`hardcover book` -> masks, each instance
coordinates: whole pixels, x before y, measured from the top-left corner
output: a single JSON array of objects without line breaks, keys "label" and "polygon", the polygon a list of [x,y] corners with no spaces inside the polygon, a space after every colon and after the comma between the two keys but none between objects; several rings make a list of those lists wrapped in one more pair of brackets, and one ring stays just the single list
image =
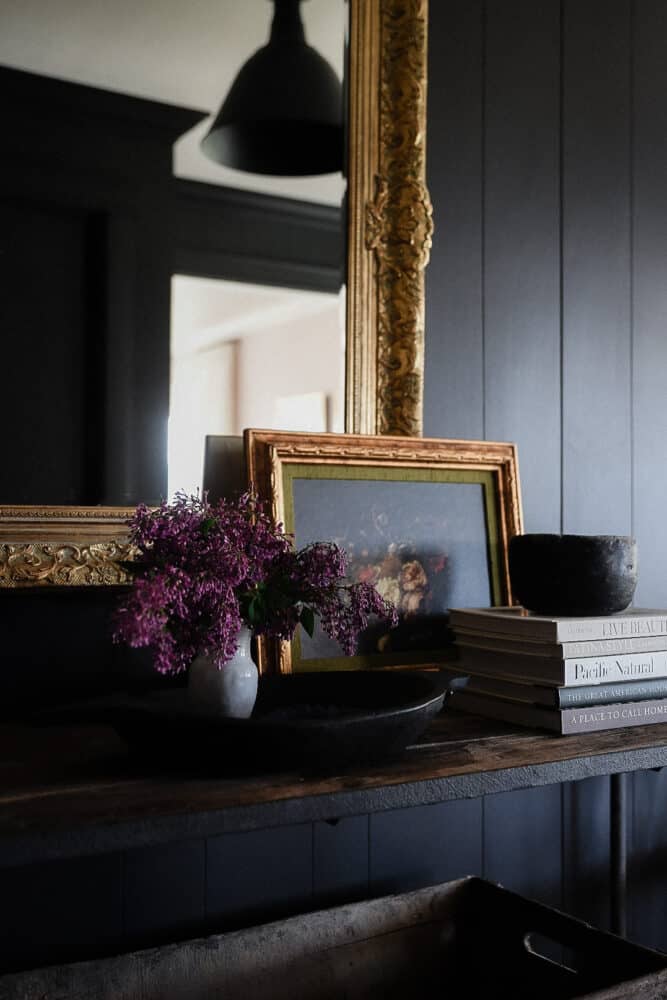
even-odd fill
[{"label": "hardcover book", "polygon": [[465,686],[466,692],[499,697],[518,702],[543,706],[554,709],[570,708],[662,698],[667,698],[667,677],[644,681],[639,681],[570,687],[557,687],[513,681],[481,675],[471,674]]},{"label": "hardcover book", "polygon": [[636,702],[595,705],[577,708],[555,709],[508,700],[498,697],[467,692],[465,688],[453,692],[450,704],[452,708],[534,728],[544,728],[562,735],[606,730],[667,722],[667,697]]},{"label": "hardcover book", "polygon": [[469,629],[456,628],[456,641],[458,646],[465,646],[497,652],[515,654],[522,654],[561,659],[583,658],[634,653],[644,653],[660,651],[667,649],[667,635],[637,636],[633,638],[587,640],[568,642],[545,642],[526,636],[517,637]]},{"label": "hardcover book", "polygon": [[508,680],[538,683],[554,686],[575,686],[617,683],[667,677],[667,649],[650,653],[626,654],[615,656],[559,659],[517,653],[513,654],[496,652],[465,646],[460,648],[459,662],[463,671],[504,678]]},{"label": "hardcover book", "polygon": [[450,609],[450,625],[455,629],[459,627],[515,636],[531,637],[549,642],[568,642],[586,640],[629,638],[637,636],[667,635],[667,611],[663,609],[648,609],[634,608],[608,616],[570,617],[552,617],[537,615],[517,606],[509,607]]}]

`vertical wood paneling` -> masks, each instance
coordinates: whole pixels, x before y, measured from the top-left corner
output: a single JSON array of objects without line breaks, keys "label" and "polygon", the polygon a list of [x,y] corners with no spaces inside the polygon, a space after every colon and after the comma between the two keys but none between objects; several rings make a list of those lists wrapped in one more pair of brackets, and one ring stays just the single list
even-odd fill
[{"label": "vertical wood paneling", "polygon": [[485,438],[518,442],[526,530],[558,530],[560,521],[560,354],[559,331],[559,219],[560,9],[558,0],[506,0],[487,4],[485,43],[484,323],[485,329]]},{"label": "vertical wood paneling", "polygon": [[142,941],[175,940],[200,933],[205,917],[206,844],[202,839],[189,842],[156,846],[128,851],[124,854],[124,926],[126,937],[125,947],[129,949],[140,945]]},{"label": "vertical wood paneling", "polygon": [[311,905],[313,873],[312,824],[300,824],[295,826],[225,835],[207,839],[207,875],[206,902],[207,918],[212,928],[221,929],[259,923],[307,909]]},{"label": "vertical wood paneling", "polygon": [[94,857],[25,866],[3,871],[0,896],[0,966],[4,971],[104,956],[122,950],[122,857],[119,853]]},{"label": "vertical wood paneling", "polygon": [[[4,384],[0,400],[0,426],[3,430],[0,472],[0,502],[27,504],[72,504],[98,501],[86,494],[86,464],[84,460],[86,368],[85,364],[86,320],[83,300],[86,264],[85,216],[65,206],[60,209],[37,204],[19,206],[4,199],[0,205],[0,258],[2,262],[0,304],[0,327],[2,331]],[[21,296],[15,293],[16,288],[25,290]],[[32,460],[25,460],[29,450]]]},{"label": "vertical wood paneling", "polygon": [[610,789],[609,778],[595,778],[569,783],[563,788],[563,857],[564,861],[563,896],[563,908],[569,913],[599,927],[608,928],[610,919],[610,872],[609,865],[610,849]]},{"label": "vertical wood paneling", "polygon": [[563,525],[567,532],[628,533],[631,526],[630,329],[630,0],[566,0],[564,7],[563,80]]},{"label": "vertical wood paneling", "polygon": [[482,804],[480,799],[453,802],[385,812],[370,816],[370,896],[406,891],[472,874],[480,874],[482,869]]},{"label": "vertical wood paneling", "polygon": [[631,846],[628,876],[629,902],[628,925],[628,936],[645,945],[667,951],[667,923],[665,919],[667,891],[667,768],[656,773],[651,771],[635,774],[633,778],[633,804]]},{"label": "vertical wood paneling", "polygon": [[434,209],[435,239],[426,276],[425,402],[424,423],[426,436],[480,439],[483,435],[482,250],[482,0],[440,0],[429,7],[429,65],[427,115],[428,133],[427,176]]},{"label": "vertical wood paneling", "polygon": [[529,789],[489,796],[485,801],[484,862],[484,877],[501,883],[507,888],[551,905],[560,906],[562,901],[561,830],[561,800],[560,787],[556,785],[543,788]]},{"label": "vertical wood paneling", "polygon": [[134,312],[136,308],[137,236],[137,219],[119,212],[105,218],[105,246],[106,266],[105,301],[99,305],[104,314],[103,330],[105,335],[103,339],[105,352],[103,369],[105,378],[104,395],[103,502],[124,506],[132,506],[140,494],[135,479],[136,471],[135,452],[138,402],[129,373],[134,370],[135,341]]},{"label": "vertical wood paneling", "polygon": [[317,907],[332,905],[339,902],[368,897],[369,879],[369,817],[364,815],[330,822],[318,822],[313,824],[313,904]]},{"label": "vertical wood paneling", "polygon": [[[632,524],[631,441],[631,177],[630,173],[631,113],[631,0],[565,0],[563,26],[562,294],[563,298],[563,527],[566,532],[629,533]],[[565,904],[572,910],[604,926],[608,918],[609,854],[608,782],[571,786],[565,796],[564,857]]]},{"label": "vertical wood paneling", "polygon": [[[557,531],[560,521],[559,154],[560,75],[559,6],[557,0],[488,2],[485,26],[484,254],[485,402],[485,438],[517,441],[526,530]],[[535,817],[559,815],[558,791],[538,789],[528,796],[498,796],[484,802],[484,858],[488,877],[539,896],[539,870],[516,851],[517,843],[530,836]],[[561,821],[540,827],[541,848],[547,858],[548,896],[553,897],[554,881],[560,887]]]},{"label": "vertical wood paneling", "polygon": [[640,572],[636,598],[637,605],[667,607],[667,520],[665,513],[667,490],[667,390],[665,384],[667,365],[667,178],[667,7],[662,0],[642,0],[637,4],[634,37],[634,117],[633,320],[634,530],[639,544]]},{"label": "vertical wood paneling", "polygon": [[136,301],[136,324],[133,345],[134,366],[135,418],[143,433],[137,439],[133,453],[134,464],[132,484],[144,503],[159,503],[167,493],[167,428],[169,400],[170,339],[164,335],[170,324],[170,284],[172,269],[169,229],[164,203],[146,192],[146,214],[137,235]]},{"label": "vertical wood paneling", "polygon": [[[665,495],[667,491],[667,396],[664,373],[667,368],[667,102],[667,8],[662,0],[638,0],[634,7],[633,56],[633,314],[633,528],[639,544],[639,580],[636,595],[637,605],[667,607]],[[633,776],[634,798],[630,866],[630,899],[629,932],[635,939],[663,950],[667,949],[665,906],[667,889],[667,771]]]}]

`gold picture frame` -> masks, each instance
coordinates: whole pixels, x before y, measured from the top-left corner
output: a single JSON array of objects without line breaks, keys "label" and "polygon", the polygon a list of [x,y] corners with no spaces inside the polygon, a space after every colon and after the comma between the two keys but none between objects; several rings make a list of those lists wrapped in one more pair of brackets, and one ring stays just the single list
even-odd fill
[{"label": "gold picture frame", "polygon": [[312,641],[301,632],[290,642],[260,642],[259,665],[261,672],[289,673],[303,670],[430,666],[452,659],[453,651],[447,637],[447,607],[512,604],[508,559],[509,538],[522,531],[517,449],[512,443],[359,435],[310,434],[251,429],[245,432],[245,444],[249,481],[270,507],[274,520],[292,534],[297,548],[315,541],[334,541],[348,552],[352,580],[369,580],[400,608],[399,630],[390,632],[383,626],[376,636],[367,635],[357,655],[347,658],[322,635]]},{"label": "gold picture frame", "polygon": [[[425,181],[427,42],[428,0],[349,0],[348,227],[346,346],[346,430],[357,433],[417,436],[422,433],[424,305],[424,271],[431,247],[432,213]],[[126,556],[126,533],[124,524],[132,509],[49,506],[4,506],[0,511],[1,589],[31,586],[107,586],[127,582],[120,564]]]}]

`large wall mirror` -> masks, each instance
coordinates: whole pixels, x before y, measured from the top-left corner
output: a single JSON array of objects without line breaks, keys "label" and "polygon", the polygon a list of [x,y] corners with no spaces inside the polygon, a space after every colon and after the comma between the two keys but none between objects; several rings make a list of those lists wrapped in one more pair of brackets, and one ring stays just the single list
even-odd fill
[{"label": "large wall mirror", "polygon": [[[61,299],[66,312],[93,265],[105,264],[71,315],[85,333],[100,318],[99,301],[105,302],[101,335],[93,341],[83,336],[74,362],[65,362],[58,342],[36,352],[25,336],[16,348],[14,392],[34,395],[35,461],[51,463],[54,484],[69,449],[80,448],[106,488],[95,505],[68,504],[61,494],[30,496],[30,461],[25,448],[5,461],[5,483],[0,502],[0,586],[121,583],[122,525],[129,507],[148,498],[145,483],[154,483],[166,459],[164,407],[170,357],[163,324],[173,302],[182,315],[193,308],[186,282],[210,282],[221,278],[219,263],[201,266],[191,261],[216,258],[215,240],[199,256],[187,242],[197,212],[205,212],[213,231],[216,211],[225,219],[234,214],[229,192],[240,189],[237,202],[255,195],[236,171],[214,181],[222,186],[211,216],[211,176],[198,176],[185,165],[204,116],[174,103],[147,135],[140,101],[133,105],[129,144],[118,150],[97,111],[89,130],[77,126],[77,115],[91,113],[84,96],[74,112],[70,90],[51,91],[64,123],[57,141],[33,157],[34,136],[45,130],[19,106],[10,116],[19,154],[7,171],[3,209],[8,254],[35,255],[35,294],[14,308],[41,330],[49,326],[39,284]],[[346,179],[329,177],[325,196],[311,178],[288,178],[273,189],[273,195],[323,204],[314,233],[331,235],[335,215],[342,219],[343,295],[323,279],[341,355],[340,398],[295,383],[279,400],[287,427],[295,396],[305,395],[312,414],[330,429],[400,435],[421,433],[423,342],[423,276],[431,239],[431,212],[424,183],[427,0],[308,0],[302,13],[310,43],[318,45],[308,23],[319,7],[340,20],[339,42],[326,27],[329,51],[338,46],[345,79]],[[66,69],[39,65],[39,47],[28,28],[40,19],[37,0],[26,0],[8,43],[21,42],[26,58],[21,64],[0,50],[0,62],[32,73],[67,78]],[[91,213],[80,192],[67,189],[64,161],[83,163],[90,154],[107,169],[110,181],[104,204]],[[222,4],[240,35],[245,57],[259,44],[242,13],[250,5]],[[158,154],[160,148],[175,146],[180,198],[175,211],[164,212],[166,194],[173,182],[171,162]],[[288,317],[293,307],[280,296],[293,283],[288,262],[283,282],[270,279],[264,287],[278,296],[269,308]],[[91,400],[93,417],[79,420],[79,441],[58,433],[64,411],[86,412]],[[134,200],[127,196],[130,174],[140,162],[153,174],[142,182]],[[79,271],[66,268],[57,249],[63,239],[81,263]],[[126,74],[129,92],[134,70],[128,56],[115,51],[115,71]],[[177,30],[178,2],[160,6],[162,21]],[[322,286],[321,278],[295,282],[309,294]],[[305,323],[319,324],[317,303],[310,299]],[[236,283],[228,291],[239,308],[247,290]],[[149,30],[127,4],[136,33]],[[233,363],[229,350],[219,350],[220,370]],[[74,81],[102,87],[104,80],[73,76]],[[148,308],[159,298],[162,324]],[[180,260],[173,260],[174,231],[178,233]],[[177,76],[183,69],[175,62],[162,71]],[[42,195],[45,171],[51,180],[48,199]],[[9,442],[13,430],[5,414],[3,430]],[[42,103],[39,113],[44,120],[55,113]],[[197,43],[189,35],[181,40],[185,51]],[[2,319],[11,337],[12,313]],[[115,19],[123,16],[123,4],[113,6]],[[268,22],[268,4],[256,2]],[[226,290],[209,288],[213,300]],[[343,196],[342,209],[334,208],[336,196]],[[51,34],[50,53],[60,51]],[[135,263],[128,283],[127,261]],[[132,310],[135,324],[123,323]]]}]

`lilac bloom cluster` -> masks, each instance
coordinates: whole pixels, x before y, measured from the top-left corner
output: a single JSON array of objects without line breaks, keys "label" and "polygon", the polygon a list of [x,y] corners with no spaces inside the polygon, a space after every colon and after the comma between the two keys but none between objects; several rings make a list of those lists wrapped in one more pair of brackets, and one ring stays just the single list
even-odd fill
[{"label": "lilac bloom cluster", "polygon": [[212,505],[204,498],[178,493],[173,503],[152,510],[140,505],[130,523],[131,539],[138,552],[131,592],[117,613],[114,637],[134,647],[153,647],[157,671],[170,674],[184,671],[198,654],[208,654],[220,668],[234,655],[241,626],[246,624],[256,633],[289,640],[299,623],[312,635],[316,615],[325,631],[339,642],[346,653],[355,653],[357,638],[373,614],[396,624],[397,612],[369,583],[346,584],[347,557],[334,543],[315,543],[296,551],[280,525],[275,526],[256,496],[250,491],[234,501],[224,499]]}]

